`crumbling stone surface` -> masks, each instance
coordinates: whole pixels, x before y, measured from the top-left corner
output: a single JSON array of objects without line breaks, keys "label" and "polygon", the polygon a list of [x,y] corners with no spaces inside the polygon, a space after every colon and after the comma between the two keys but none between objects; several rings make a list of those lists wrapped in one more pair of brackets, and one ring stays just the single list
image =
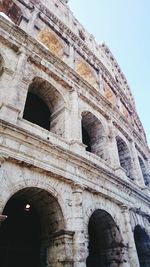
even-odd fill
[{"label": "crumbling stone surface", "polygon": [[150,237],[150,213],[149,209],[150,201],[150,155],[144,130],[136,111],[133,97],[125,77],[108,47],[104,44],[98,45],[93,38],[73,16],[66,1],[54,0],[46,1],[34,0],[1,1],[0,12],[0,134],[0,253],[1,267],[11,266],[20,267],[98,267],[148,267],[150,261],[149,257]]}]

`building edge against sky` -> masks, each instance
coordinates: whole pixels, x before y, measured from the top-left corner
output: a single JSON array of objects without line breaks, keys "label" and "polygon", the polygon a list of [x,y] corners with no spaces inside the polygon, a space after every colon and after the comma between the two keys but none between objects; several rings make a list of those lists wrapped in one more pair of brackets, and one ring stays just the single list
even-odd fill
[{"label": "building edge against sky", "polygon": [[135,0],[131,1],[121,2],[118,0],[109,1],[109,6],[107,1],[102,0],[100,1],[94,0],[93,2],[89,1],[86,5],[85,0],[81,1],[83,2],[70,0],[69,5],[78,18],[91,33],[93,33],[99,44],[103,38],[106,42],[106,43],[119,63],[131,87],[136,103],[137,110],[143,125],[145,129],[148,142],[150,145],[150,132],[148,115],[150,112],[148,100],[150,96],[149,91],[149,76],[150,62],[149,58],[150,54],[146,52],[149,50],[150,41],[148,34],[149,30],[148,26],[150,22],[148,12],[150,5],[148,1],[141,2]]},{"label": "building edge against sky", "polygon": [[2,267],[13,266],[32,267],[96,267],[99,263],[103,266],[122,267],[150,267],[150,256],[147,252],[150,245],[150,214],[149,210],[150,200],[150,155],[146,140],[145,133],[135,108],[134,100],[126,79],[114,57],[105,43],[98,45],[92,35],[86,31],[73,15],[67,5],[67,1],[53,0],[49,1],[29,0],[9,0],[1,2],[0,23],[1,27],[0,52],[0,145],[0,160],[1,164],[0,173],[1,184],[0,191],[0,254]]}]

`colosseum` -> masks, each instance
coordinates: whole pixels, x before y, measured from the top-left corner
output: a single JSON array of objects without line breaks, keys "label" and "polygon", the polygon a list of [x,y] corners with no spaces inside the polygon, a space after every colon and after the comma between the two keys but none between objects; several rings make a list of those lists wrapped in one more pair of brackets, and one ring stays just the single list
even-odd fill
[{"label": "colosseum", "polygon": [[126,79],[110,50],[105,43],[97,44],[93,36],[80,24],[71,11],[67,0],[0,0],[0,158],[0,267],[150,267],[150,153],[147,143],[145,133],[137,113],[134,100]]}]

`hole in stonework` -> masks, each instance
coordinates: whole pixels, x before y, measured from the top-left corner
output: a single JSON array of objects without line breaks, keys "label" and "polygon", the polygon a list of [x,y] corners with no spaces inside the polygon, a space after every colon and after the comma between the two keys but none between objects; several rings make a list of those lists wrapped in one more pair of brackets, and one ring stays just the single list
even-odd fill
[{"label": "hole in stonework", "polygon": [[144,162],[141,158],[142,157],[138,157],[139,161],[139,162],[141,169],[145,184],[147,187],[149,184],[149,176],[146,169]]},{"label": "hole in stonework", "polygon": [[134,236],[137,252],[140,264],[140,267],[149,267],[150,265],[150,238],[144,229],[139,225],[137,225],[134,230]]},{"label": "hole in stonework", "polygon": [[[119,267],[121,262],[123,262],[123,258],[122,249],[123,246],[121,237],[120,232],[113,219],[106,211],[102,210],[96,210],[92,215],[89,221],[88,229],[89,235],[89,255],[86,262],[86,266],[89,267],[105,267],[112,266]],[[114,231],[116,233],[114,238],[113,235]]]},{"label": "hole in stonework", "polygon": [[106,144],[106,140],[105,136],[104,129],[101,122],[91,113],[87,111],[86,111],[82,113],[82,142],[87,146],[86,150],[96,155],[105,160],[107,160],[106,155],[106,151],[107,149]]},{"label": "hole in stonework", "polygon": [[41,98],[36,95],[29,92],[28,93],[27,97],[24,111],[23,118],[31,122],[40,126],[45,129],[49,130],[50,128],[50,112],[47,106],[42,100]]},{"label": "hole in stonework", "polygon": [[55,267],[55,259],[59,259],[60,255],[60,251],[62,248],[55,235],[56,231],[58,233],[64,229],[64,221],[61,209],[56,199],[50,194],[45,190],[33,187],[29,187],[21,190],[14,194],[9,200],[6,205],[4,209],[3,214],[7,215],[7,219],[1,224],[0,229],[0,267],[43,267],[47,266],[47,262],[49,262],[51,267]]},{"label": "hole in stonework", "polygon": [[[25,105],[23,116],[24,119],[28,121],[54,133],[60,136],[64,135],[65,116],[64,112],[64,100],[60,92],[47,81],[42,79],[43,78],[35,77],[29,86]],[[47,141],[48,139],[50,137],[47,137]]]},{"label": "hole in stonework", "polygon": [[125,169],[127,177],[128,177],[133,180],[134,179],[132,175],[132,166],[130,153],[128,148],[124,140],[118,136],[117,135],[116,140],[117,146],[119,158],[120,164],[123,169]]},{"label": "hole in stonework", "polygon": [[92,152],[91,151],[91,142],[90,137],[87,131],[83,126],[82,124],[82,139],[83,145],[84,143],[87,147],[86,146],[86,151]]}]

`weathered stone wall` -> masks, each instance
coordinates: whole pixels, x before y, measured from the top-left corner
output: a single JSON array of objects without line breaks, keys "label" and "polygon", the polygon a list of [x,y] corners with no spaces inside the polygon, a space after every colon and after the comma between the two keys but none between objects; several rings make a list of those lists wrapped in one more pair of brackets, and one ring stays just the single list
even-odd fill
[{"label": "weathered stone wall", "polygon": [[[106,45],[96,52],[95,42],[90,36],[74,18],[66,5],[65,1],[54,1],[12,1],[22,12],[21,18],[16,23],[8,9],[2,9],[15,23],[10,22],[5,17],[0,16],[1,33],[0,54],[0,158],[1,165],[0,170],[0,222],[6,219],[4,215],[5,207],[11,198],[23,198],[27,197],[36,208],[42,228],[41,242],[42,242],[41,254],[47,253],[46,263],[42,262],[40,267],[47,266],[86,267],[94,259],[90,256],[89,239],[89,221],[96,210],[98,215],[97,222],[108,226],[104,230],[104,235],[109,241],[103,248],[103,253],[112,267],[140,267],[134,237],[135,226],[140,225],[149,234],[149,220],[150,216],[149,207],[150,202],[149,177],[149,150],[147,146],[144,132],[133,104],[133,100],[128,86],[120,84],[125,78],[120,76],[116,81],[110,67],[115,63],[110,57],[110,51],[105,51]],[[36,122],[24,117],[24,109],[27,104],[26,100],[29,93],[43,100],[50,113],[50,122],[49,129],[44,129]],[[86,150],[87,142],[83,144],[82,125],[84,126],[89,136],[91,152]],[[104,228],[95,226],[99,237]],[[129,94],[127,98],[122,86],[124,86]],[[32,114],[35,106],[29,107]],[[115,75],[117,75],[118,65],[116,65]],[[36,116],[40,118],[40,109]],[[55,16],[61,15],[61,20]],[[102,245],[97,241],[100,249]],[[114,245],[110,245],[114,240]]]}]

